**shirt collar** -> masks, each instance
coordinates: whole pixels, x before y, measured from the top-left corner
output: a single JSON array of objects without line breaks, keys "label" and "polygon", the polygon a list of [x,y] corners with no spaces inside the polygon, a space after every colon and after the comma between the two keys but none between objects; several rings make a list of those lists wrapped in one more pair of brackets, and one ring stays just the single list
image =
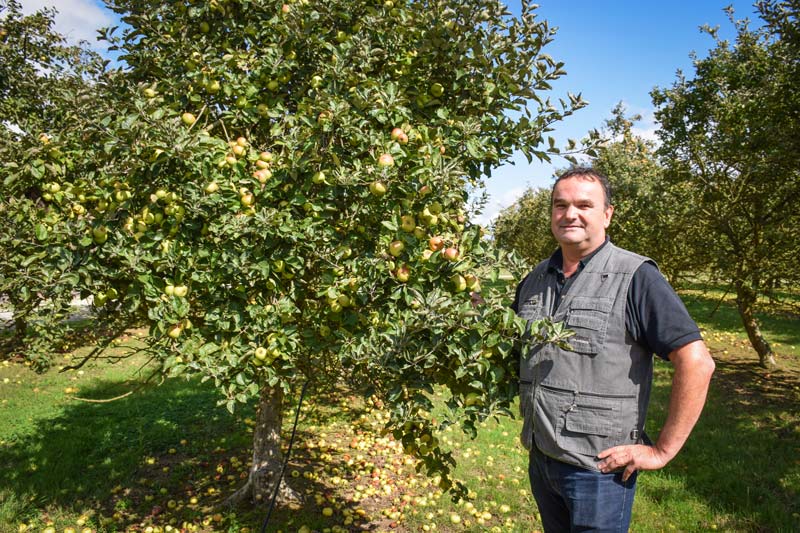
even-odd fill
[{"label": "shirt collar", "polygon": [[[561,248],[558,248],[551,256],[549,260],[548,267],[548,272],[555,272],[559,273],[563,272],[563,254]],[[579,271],[583,269],[588,263],[609,241],[609,237],[607,235],[604,242],[589,254],[583,257],[579,262]]]}]

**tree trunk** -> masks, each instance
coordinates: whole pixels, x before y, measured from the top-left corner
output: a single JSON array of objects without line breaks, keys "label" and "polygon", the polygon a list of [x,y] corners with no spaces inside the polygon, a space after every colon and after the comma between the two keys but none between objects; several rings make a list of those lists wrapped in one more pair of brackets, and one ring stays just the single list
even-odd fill
[{"label": "tree trunk", "polygon": [[741,282],[736,283],[737,298],[736,298],[738,310],[752,346],[756,351],[759,357],[759,365],[765,368],[772,368],[777,366],[774,353],[770,345],[762,334],[757,320],[755,316],[754,311],[756,300],[756,295],[754,291]]},{"label": "tree trunk", "polygon": [[[266,385],[262,386],[256,417],[256,424],[254,429],[253,452],[252,464],[246,484],[229,497],[226,502],[231,507],[247,502],[257,505],[269,504],[275,489],[275,485],[279,478],[284,460],[280,442],[282,424],[283,392],[280,387],[271,387]],[[281,485],[277,498],[278,503],[296,502],[301,500],[300,495],[288,486],[284,480]]]}]

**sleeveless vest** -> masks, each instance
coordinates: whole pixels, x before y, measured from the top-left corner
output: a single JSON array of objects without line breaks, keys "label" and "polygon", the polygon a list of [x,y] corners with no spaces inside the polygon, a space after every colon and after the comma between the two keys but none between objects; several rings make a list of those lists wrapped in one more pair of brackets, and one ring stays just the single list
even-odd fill
[{"label": "sleeveless vest", "polygon": [[598,470],[596,455],[602,450],[619,445],[640,443],[644,438],[644,427],[652,380],[653,355],[630,338],[625,322],[627,295],[633,275],[642,263],[651,260],[619,248],[608,242],[587,264],[555,308],[555,276],[547,275],[548,260],[541,262],[526,279],[520,292],[518,314],[528,320],[529,329],[533,320],[549,317],[553,322],[563,322],[575,335],[567,340],[572,349],[564,350],[552,344],[537,344],[521,355],[520,372],[520,410],[523,418],[522,443],[529,450],[534,443],[546,456],[591,470]]}]

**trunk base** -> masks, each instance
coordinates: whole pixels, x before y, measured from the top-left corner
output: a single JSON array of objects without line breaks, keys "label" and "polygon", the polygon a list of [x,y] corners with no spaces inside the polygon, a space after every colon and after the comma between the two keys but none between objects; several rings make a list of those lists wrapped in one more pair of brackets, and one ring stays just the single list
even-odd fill
[{"label": "trunk base", "polygon": [[[238,507],[246,505],[261,506],[270,504],[275,490],[275,479],[280,471],[280,465],[266,465],[258,471],[251,471],[248,481],[233,494],[226,499],[224,503],[227,507]],[[303,495],[288,485],[285,479],[282,479],[276,498],[276,504],[283,505],[299,505],[303,503]]]}]

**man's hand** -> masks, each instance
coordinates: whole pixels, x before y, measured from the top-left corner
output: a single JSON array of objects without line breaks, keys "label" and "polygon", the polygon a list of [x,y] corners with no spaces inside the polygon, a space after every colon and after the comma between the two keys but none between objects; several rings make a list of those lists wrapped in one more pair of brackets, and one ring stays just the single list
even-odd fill
[{"label": "man's hand", "polygon": [[597,464],[601,472],[608,473],[623,468],[622,481],[627,481],[630,476],[638,470],[656,470],[665,466],[668,462],[668,458],[659,453],[657,449],[653,446],[645,445],[625,445],[609,448],[599,453],[598,457],[603,460]]}]

